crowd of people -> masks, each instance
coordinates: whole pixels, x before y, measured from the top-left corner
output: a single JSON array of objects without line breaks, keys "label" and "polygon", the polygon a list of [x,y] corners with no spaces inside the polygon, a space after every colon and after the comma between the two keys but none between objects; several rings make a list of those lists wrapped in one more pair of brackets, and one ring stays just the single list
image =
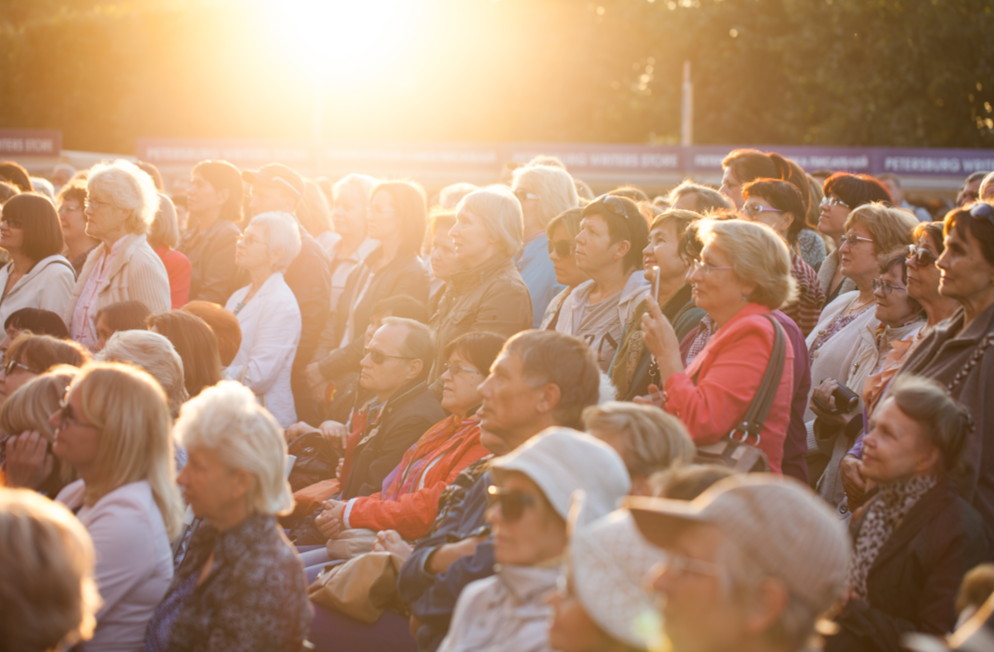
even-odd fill
[{"label": "crowd of people", "polygon": [[299,650],[648,652],[799,651],[818,644],[830,651],[898,651],[922,638],[978,628],[994,606],[994,400],[994,173],[970,175],[950,212],[935,216],[904,201],[899,178],[804,169],[779,154],[743,149],[726,156],[719,190],[688,180],[656,199],[629,185],[596,197],[554,157],[538,157],[489,187],[455,183],[430,198],[419,184],[355,174],[310,180],[278,162],[250,171],[213,159],[194,166],[185,192],[170,197],[155,166],[118,160],[78,171],[59,166],[48,183],[11,162],[0,163],[0,318],[4,326],[0,407],[0,651],[84,650],[90,652]]}]

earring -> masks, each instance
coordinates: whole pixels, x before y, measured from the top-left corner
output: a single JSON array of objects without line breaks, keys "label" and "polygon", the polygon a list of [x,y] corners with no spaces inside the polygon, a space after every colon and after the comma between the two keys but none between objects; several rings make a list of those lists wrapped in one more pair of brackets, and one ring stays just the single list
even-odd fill
[{"label": "earring", "polygon": [[744,292],[743,291],[742,298],[744,301],[748,301],[748,294]]}]

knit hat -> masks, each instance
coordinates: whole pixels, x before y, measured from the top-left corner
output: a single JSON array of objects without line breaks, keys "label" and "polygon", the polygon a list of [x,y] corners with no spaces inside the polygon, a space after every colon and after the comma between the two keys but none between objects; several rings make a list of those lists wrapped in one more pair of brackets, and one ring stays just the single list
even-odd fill
[{"label": "knit hat", "polygon": [[644,588],[646,577],[652,567],[667,560],[666,553],[651,544],[641,535],[629,511],[618,510],[575,533],[570,543],[569,561],[573,582],[573,590],[586,612],[603,631],[629,646],[640,649],[657,649],[662,632],[661,620],[653,599]]},{"label": "knit hat", "polygon": [[242,172],[242,179],[252,185],[260,185],[278,188],[289,191],[298,198],[303,195],[305,187],[302,177],[290,168],[277,162],[262,166],[259,170],[246,170]]},{"label": "knit hat", "polygon": [[630,479],[623,461],[613,448],[599,440],[584,433],[566,427],[551,427],[538,434],[510,453],[494,460],[491,468],[522,472],[539,487],[555,511],[565,520],[569,518],[570,498],[575,489],[582,489],[586,494],[580,519],[577,525],[581,526],[613,511],[619,502],[630,490]]},{"label": "knit hat", "polygon": [[767,573],[784,581],[791,593],[805,603],[817,614],[824,612],[840,594],[845,584],[850,553],[850,542],[842,522],[836,518],[830,508],[813,494],[808,487],[795,480],[767,474],[737,474],[718,482],[691,502],[656,498],[630,497],[626,502],[640,531],[653,543],[665,548],[689,523],[707,523],[718,527],[725,536],[745,551]]}]

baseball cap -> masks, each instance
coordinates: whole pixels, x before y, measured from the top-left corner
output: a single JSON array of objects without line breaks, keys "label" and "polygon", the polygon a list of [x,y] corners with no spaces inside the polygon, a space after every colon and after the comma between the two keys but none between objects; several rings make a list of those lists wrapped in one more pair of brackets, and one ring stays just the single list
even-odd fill
[{"label": "baseball cap", "polygon": [[260,185],[284,189],[289,191],[298,197],[303,195],[305,187],[302,177],[290,168],[282,164],[272,163],[263,166],[257,170],[246,170],[241,173],[243,180],[253,185]]},{"label": "baseball cap", "polygon": [[845,584],[850,553],[850,542],[844,526],[828,506],[815,496],[808,487],[795,480],[769,474],[737,474],[720,481],[691,502],[658,498],[630,497],[625,501],[640,531],[648,540],[661,547],[667,547],[688,524],[709,524],[718,527],[725,536],[745,551],[767,573],[784,581],[791,593],[804,602],[816,613],[826,611],[841,593]]}]

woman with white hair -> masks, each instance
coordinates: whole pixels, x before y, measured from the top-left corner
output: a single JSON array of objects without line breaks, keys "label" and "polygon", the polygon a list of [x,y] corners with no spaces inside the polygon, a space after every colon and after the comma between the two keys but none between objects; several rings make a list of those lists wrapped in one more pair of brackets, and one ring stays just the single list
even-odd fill
[{"label": "woman with white hair", "polygon": [[177,419],[181,407],[189,397],[185,385],[184,370],[182,360],[172,344],[166,337],[156,332],[137,330],[126,330],[115,333],[96,357],[99,361],[129,364],[144,370],[156,380],[165,392],[172,419]]},{"label": "woman with white hair", "polygon": [[450,230],[460,270],[450,276],[447,287],[429,324],[436,334],[437,356],[430,378],[432,382],[443,374],[445,361],[443,352],[448,343],[466,332],[489,331],[509,337],[532,326],[533,315],[529,291],[514,263],[514,258],[521,251],[523,242],[521,205],[513,194],[497,186],[472,192],[459,203],[456,213],[456,223]]},{"label": "woman with white hair", "polygon": [[185,499],[202,523],[193,534],[188,551],[164,600],[160,603],[148,626],[145,652],[228,650],[253,651],[300,650],[312,619],[302,563],[277,524],[276,517],[290,512],[294,503],[284,471],[288,451],[279,425],[246,388],[228,380],[204,391],[185,406],[176,427],[178,438],[190,453],[190,462],[178,477]]},{"label": "woman with white hair", "polygon": [[251,284],[235,292],[227,302],[226,309],[237,316],[242,333],[241,344],[235,358],[227,369],[228,377],[237,380],[252,390],[281,426],[285,428],[297,421],[291,382],[291,369],[301,333],[301,315],[296,299],[284,280],[284,272],[301,250],[301,240],[295,219],[290,214],[270,212],[255,216],[238,243],[235,260],[238,265],[249,272]]},{"label": "woman with white hair", "polygon": [[182,503],[175,482],[176,473],[170,436],[171,422],[164,394],[156,381],[143,371],[124,365],[96,362],[87,366],[70,384],[60,409],[49,418],[57,430],[52,448],[54,454],[73,466],[81,478],[63,489],[55,499],[75,511],[92,538],[96,555],[96,581],[104,604],[97,614],[97,627],[93,639],[85,646],[88,652],[134,651],[141,648],[147,624],[173,578],[173,565],[170,541],[181,533]]},{"label": "woman with white hair", "polygon": [[133,300],[142,301],[154,314],[170,310],[171,298],[168,275],[164,265],[147,241],[146,236],[159,206],[159,196],[150,176],[128,161],[119,160],[109,164],[100,164],[93,168],[87,180],[86,219],[86,234],[100,241],[101,245],[91,252],[77,280],[64,315],[71,337],[92,350],[97,342],[95,319],[98,310],[115,302]]}]

